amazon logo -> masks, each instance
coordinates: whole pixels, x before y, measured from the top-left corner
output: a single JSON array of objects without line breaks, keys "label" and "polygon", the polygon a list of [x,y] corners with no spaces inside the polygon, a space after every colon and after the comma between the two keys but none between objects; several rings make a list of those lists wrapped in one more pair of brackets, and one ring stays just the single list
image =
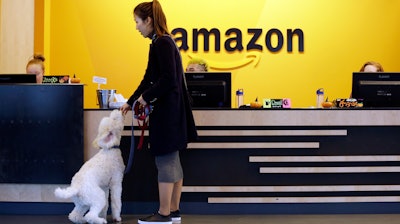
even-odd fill
[{"label": "amazon logo", "polygon": [[[213,36],[214,42],[214,52],[221,52],[221,46],[223,43],[224,50],[228,52],[241,52],[244,50],[248,51],[242,60],[235,62],[212,62],[207,60],[211,69],[224,70],[234,69],[245,66],[253,62],[255,67],[258,63],[261,56],[260,52],[264,51],[264,46],[269,52],[276,53],[282,50],[285,43],[286,43],[286,52],[293,52],[293,43],[295,38],[297,38],[297,48],[298,52],[304,52],[304,32],[300,29],[287,29],[285,33],[278,29],[274,28],[267,31],[263,37],[263,29],[251,28],[247,29],[247,33],[249,41],[245,43],[243,40],[243,32],[237,28],[231,28],[225,31],[225,36],[226,38],[222,44],[221,37],[221,32],[219,29],[215,28],[208,30],[204,28],[198,29],[192,29],[192,35],[191,48],[189,46],[190,41],[189,40],[188,31],[183,28],[176,28],[171,31],[174,36],[177,44],[180,50],[187,51],[191,49],[194,52],[199,52],[199,39],[203,39],[203,52],[210,52],[210,37]],[[263,40],[261,45],[260,39]],[[193,57],[190,54],[189,57]]]}]

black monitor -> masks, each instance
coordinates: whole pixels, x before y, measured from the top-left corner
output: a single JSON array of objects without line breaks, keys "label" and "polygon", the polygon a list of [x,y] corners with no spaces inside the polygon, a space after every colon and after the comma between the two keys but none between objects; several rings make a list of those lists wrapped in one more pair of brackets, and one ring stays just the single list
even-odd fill
[{"label": "black monitor", "polygon": [[187,72],[185,74],[189,93],[193,100],[192,107],[195,108],[231,108],[231,72]]},{"label": "black monitor", "polygon": [[36,75],[34,74],[0,74],[0,84],[29,84],[36,83]]},{"label": "black monitor", "polygon": [[400,72],[353,72],[352,89],[352,97],[363,101],[364,107],[400,107]]}]

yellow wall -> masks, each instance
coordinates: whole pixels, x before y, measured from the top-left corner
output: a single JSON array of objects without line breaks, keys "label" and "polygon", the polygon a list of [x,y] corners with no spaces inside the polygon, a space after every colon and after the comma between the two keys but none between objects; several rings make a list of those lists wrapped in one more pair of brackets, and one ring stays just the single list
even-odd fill
[{"label": "yellow wall", "polygon": [[[181,0],[161,0],[170,30],[178,27],[185,28],[189,33],[189,47],[191,47],[191,29],[196,28],[218,28],[221,32],[221,52],[215,52],[213,43],[209,52],[204,52],[201,43],[198,52],[193,52],[191,48],[182,54],[185,66],[190,56],[199,56],[209,60],[211,66],[237,65],[245,61],[248,54],[257,55],[259,61],[237,68],[231,69],[233,81],[231,89],[243,88],[245,92],[245,104],[257,98],[291,98],[294,107],[306,107],[315,105],[315,90],[322,87],[330,99],[348,97],[351,90],[351,73],[357,71],[366,60],[375,60],[381,62],[386,71],[400,71],[398,60],[398,53],[400,49],[400,0],[394,0],[254,0],[250,1],[212,0],[193,1]],[[135,29],[132,10],[140,1],[80,0],[58,1],[45,0],[45,50],[47,61],[47,75],[76,74],[85,84],[85,108],[97,108],[95,92],[97,85],[92,83],[93,75],[107,77],[108,83],[101,88],[115,89],[127,98],[137,86],[144,73],[150,40],[142,37]],[[295,40],[293,53],[286,52],[286,41],[281,51],[274,53],[267,50],[264,39],[267,30],[277,28],[283,32],[286,40],[286,30],[300,28],[304,33],[304,52],[299,52]],[[241,30],[244,38],[244,48],[251,37],[247,32],[247,28],[258,28],[264,31],[257,43],[263,46],[263,51],[228,52],[224,51],[225,31],[230,28],[237,28]]]}]

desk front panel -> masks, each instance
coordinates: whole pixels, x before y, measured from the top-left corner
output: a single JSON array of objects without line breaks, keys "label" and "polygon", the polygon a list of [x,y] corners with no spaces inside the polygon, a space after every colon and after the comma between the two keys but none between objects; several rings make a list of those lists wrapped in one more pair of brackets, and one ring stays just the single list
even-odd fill
[{"label": "desk front panel", "polygon": [[[190,143],[188,149],[180,153],[185,175],[182,202],[203,202],[210,204],[241,204],[314,203],[356,203],[399,202],[400,184],[400,150],[398,146],[400,142],[400,111],[394,110],[300,110],[195,110],[194,114],[200,137],[198,142]],[[130,173],[124,177],[123,201],[144,202],[158,201],[157,189],[156,169],[152,158],[148,150],[135,151],[134,164]],[[122,142],[123,154],[126,162],[129,152],[131,134],[130,125],[132,120],[128,116]],[[136,144],[140,135],[139,127],[135,127]],[[85,111],[86,114],[99,113],[95,111]]]},{"label": "desk front panel", "polygon": [[70,182],[72,175],[78,171],[83,162],[83,85],[0,85],[0,183],[39,184],[65,184]]}]

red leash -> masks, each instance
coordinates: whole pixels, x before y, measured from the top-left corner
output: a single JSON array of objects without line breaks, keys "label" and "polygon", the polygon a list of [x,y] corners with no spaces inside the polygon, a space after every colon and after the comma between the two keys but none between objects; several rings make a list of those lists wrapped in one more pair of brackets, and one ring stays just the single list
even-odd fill
[{"label": "red leash", "polygon": [[152,111],[152,106],[148,104],[147,105],[143,105],[141,104],[137,101],[135,101],[133,105],[134,118],[137,119],[138,125],[142,132],[141,133],[140,139],[137,147],[138,149],[142,149],[144,138],[144,133],[145,131],[148,127],[149,118],[148,117],[149,115]]}]

